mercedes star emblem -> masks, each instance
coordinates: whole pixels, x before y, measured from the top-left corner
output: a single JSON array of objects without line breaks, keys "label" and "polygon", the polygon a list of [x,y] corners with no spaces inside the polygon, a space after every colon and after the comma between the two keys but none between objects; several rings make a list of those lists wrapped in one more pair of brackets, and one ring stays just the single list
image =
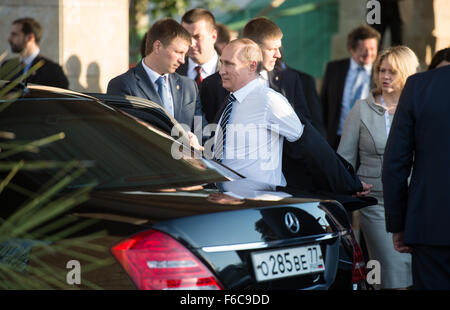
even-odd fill
[{"label": "mercedes star emblem", "polygon": [[295,233],[299,232],[300,226],[299,221],[296,216],[292,213],[291,212],[287,212],[284,218],[286,227],[287,227],[290,232]]}]

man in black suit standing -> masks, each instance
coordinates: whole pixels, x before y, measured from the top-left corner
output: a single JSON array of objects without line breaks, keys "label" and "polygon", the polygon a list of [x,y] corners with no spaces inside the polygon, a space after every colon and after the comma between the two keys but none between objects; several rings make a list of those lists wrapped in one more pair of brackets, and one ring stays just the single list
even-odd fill
[{"label": "man in black suit standing", "polygon": [[163,19],[154,23],[147,33],[146,38],[146,55],[143,59],[137,66],[114,78],[108,84],[107,93],[111,95],[129,95],[144,98],[152,101],[160,105],[180,123],[187,125],[190,129],[195,131],[194,126],[194,116],[202,117],[202,128],[206,125],[203,115],[197,86],[195,82],[187,77],[181,76],[174,71],[183,63],[191,42],[191,35],[178,23],[172,19]]},{"label": "man in black suit standing", "polygon": [[8,41],[11,47],[12,53],[19,53],[19,60],[15,59],[8,60],[1,65],[3,66],[10,67],[6,64],[13,61],[20,65],[20,68],[15,67],[10,69],[16,73],[11,72],[12,75],[10,79],[11,81],[23,74],[28,72],[28,70],[40,61],[43,60],[43,65],[29,76],[24,82],[64,88],[68,88],[69,82],[62,69],[59,65],[40,55],[40,50],[39,45],[42,35],[42,29],[39,23],[33,19],[28,17],[15,20],[12,24],[11,32]]},{"label": "man in black suit standing", "polygon": [[312,125],[316,128],[323,137],[326,137],[326,134],[323,121],[323,112],[316,86],[316,82],[314,77],[304,72],[299,70],[294,70],[299,74],[300,78],[303,88],[305,97],[311,116],[311,121]]},{"label": "man in black suit standing", "polygon": [[367,97],[369,93],[371,86],[372,66],[377,56],[380,34],[373,28],[366,25],[362,25],[353,30],[348,36],[347,41],[347,47],[351,57],[346,59],[329,62],[326,68],[322,84],[321,96],[321,100],[323,111],[323,117],[327,133],[327,139],[330,145],[335,149],[338,147],[343,126],[346,117],[356,101]]},{"label": "man in black suit standing", "polygon": [[177,70],[177,73],[188,77],[196,81],[196,82],[199,87],[204,79],[220,69],[220,64],[218,55],[215,49],[215,45],[217,38],[217,30],[214,15],[206,9],[198,8],[194,8],[185,13],[182,18],[181,24],[191,35],[192,39],[192,43],[189,49],[185,63],[180,66]]},{"label": "man in black suit standing", "polygon": [[[450,194],[448,196],[450,167],[448,163],[450,156],[450,145],[448,137],[450,130],[450,101],[448,95],[448,87],[450,83],[450,67],[447,66],[411,76],[404,87],[391,128],[385,151],[382,178],[383,184],[387,232],[393,232],[394,248],[400,252],[412,253],[413,285],[415,289],[450,289]],[[407,183],[412,169],[411,183]]]},{"label": "man in black suit standing", "polygon": [[326,138],[326,134],[323,121],[323,111],[321,105],[320,98],[317,91],[315,78],[312,76],[306,73],[288,66],[280,59],[278,60],[276,66],[280,67],[283,69],[289,68],[287,69],[294,70],[299,75],[302,85],[306,102],[308,106],[309,111],[311,115],[311,123],[324,138]]}]

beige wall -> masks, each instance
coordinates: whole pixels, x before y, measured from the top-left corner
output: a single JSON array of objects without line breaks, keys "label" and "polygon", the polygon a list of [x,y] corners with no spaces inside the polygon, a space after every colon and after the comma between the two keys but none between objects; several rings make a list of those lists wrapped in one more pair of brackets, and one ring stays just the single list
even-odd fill
[{"label": "beige wall", "polygon": [[[442,48],[450,46],[450,1],[446,0],[400,0],[400,9],[404,25],[404,43],[414,50],[424,67],[428,64],[434,52]],[[358,25],[366,22],[366,9],[365,7],[366,1],[344,0],[339,0],[340,7],[339,28],[337,34],[333,37],[332,46],[332,58],[336,59],[348,57],[348,53],[346,47],[346,38],[348,33]],[[386,42],[390,42],[390,36],[388,33],[384,41],[386,46]]]},{"label": "beige wall", "polygon": [[15,19],[28,16],[34,18],[39,21],[44,30],[40,46],[42,54],[56,62],[61,63],[58,47],[59,41],[59,0],[0,0],[0,52],[7,51],[10,53],[10,48],[7,40],[11,29],[11,24]]},{"label": "beige wall", "polygon": [[434,0],[435,23],[436,27],[434,33],[437,38],[436,43],[436,50],[441,50],[439,49],[450,47],[450,1],[446,0]]},{"label": "beige wall", "polygon": [[0,0],[0,51],[10,50],[7,41],[10,29],[11,22],[17,18],[27,16],[32,17],[39,21],[44,29],[43,37],[40,46],[43,55],[61,64],[69,79],[70,89],[79,91],[98,92],[105,92],[109,80],[115,76],[124,72],[128,69],[128,20],[129,0],[124,0]]}]

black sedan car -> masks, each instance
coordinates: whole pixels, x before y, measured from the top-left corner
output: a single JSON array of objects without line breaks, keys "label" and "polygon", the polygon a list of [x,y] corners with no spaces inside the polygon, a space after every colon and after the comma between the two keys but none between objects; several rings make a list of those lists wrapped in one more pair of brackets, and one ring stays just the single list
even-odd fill
[{"label": "black sedan car", "polygon": [[[304,196],[300,198],[280,193],[264,193],[252,199],[240,199],[221,194],[211,184],[243,177],[215,161],[189,156],[174,160],[170,151],[180,140],[170,136],[171,128],[177,123],[157,105],[144,99],[111,97],[104,95],[93,96],[44,86],[28,86],[21,97],[0,112],[0,132],[14,133],[16,141],[37,141],[60,132],[63,138],[48,144],[36,145],[11,156],[0,158],[0,165],[13,161],[54,163],[40,168],[19,170],[0,193],[2,226],[21,211],[18,223],[30,219],[35,197],[28,192],[39,193],[39,187],[55,178],[57,163],[76,160],[86,171],[72,180],[54,200],[69,196],[87,187],[93,188],[88,197],[75,207],[44,221],[49,228],[43,233],[42,224],[35,228],[40,234],[19,238],[22,245],[27,241],[27,248],[21,251],[21,272],[24,276],[45,261],[47,266],[59,266],[62,278],[67,276],[67,288],[80,287],[111,289],[148,289],[152,290],[199,289],[219,290],[226,289],[353,289],[365,284],[365,262],[352,230],[347,209],[337,201]],[[75,260],[82,267],[78,282],[69,280],[69,263]],[[61,218],[68,218],[67,223],[78,228],[58,235],[58,230],[69,225],[60,223]],[[14,256],[13,252],[0,251],[0,263]],[[42,246],[51,248],[44,255],[32,256]],[[18,234],[0,239],[0,249]],[[92,261],[108,262],[98,268],[90,268]],[[3,168],[1,181],[7,179],[10,173]],[[72,240],[71,247],[57,247],[61,243]],[[83,226],[84,220],[91,220],[90,225]],[[30,209],[19,210],[24,205]],[[88,245],[83,247],[77,241]]]}]

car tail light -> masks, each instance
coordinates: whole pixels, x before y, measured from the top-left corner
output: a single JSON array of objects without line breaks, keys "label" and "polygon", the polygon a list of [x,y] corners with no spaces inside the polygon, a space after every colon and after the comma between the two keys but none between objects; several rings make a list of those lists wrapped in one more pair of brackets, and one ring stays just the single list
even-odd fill
[{"label": "car tail light", "polygon": [[116,258],[124,268],[139,289],[159,290],[168,289],[208,289],[217,290],[223,288],[216,278],[201,261],[180,243],[166,234],[155,230],[151,230],[133,236],[118,244],[112,247],[111,251]]},{"label": "car tail light", "polygon": [[367,274],[365,264],[365,262],[362,251],[357,242],[354,233],[352,229],[351,230],[351,239],[353,250],[353,258],[352,279],[352,283],[355,284],[360,282],[364,282],[366,279]]},{"label": "car tail light", "polygon": [[364,259],[363,254],[351,227],[349,231],[345,231],[342,235],[343,244],[349,253],[352,257],[352,274],[351,283],[354,289],[358,287],[362,288],[367,287],[366,282],[367,273]]}]

